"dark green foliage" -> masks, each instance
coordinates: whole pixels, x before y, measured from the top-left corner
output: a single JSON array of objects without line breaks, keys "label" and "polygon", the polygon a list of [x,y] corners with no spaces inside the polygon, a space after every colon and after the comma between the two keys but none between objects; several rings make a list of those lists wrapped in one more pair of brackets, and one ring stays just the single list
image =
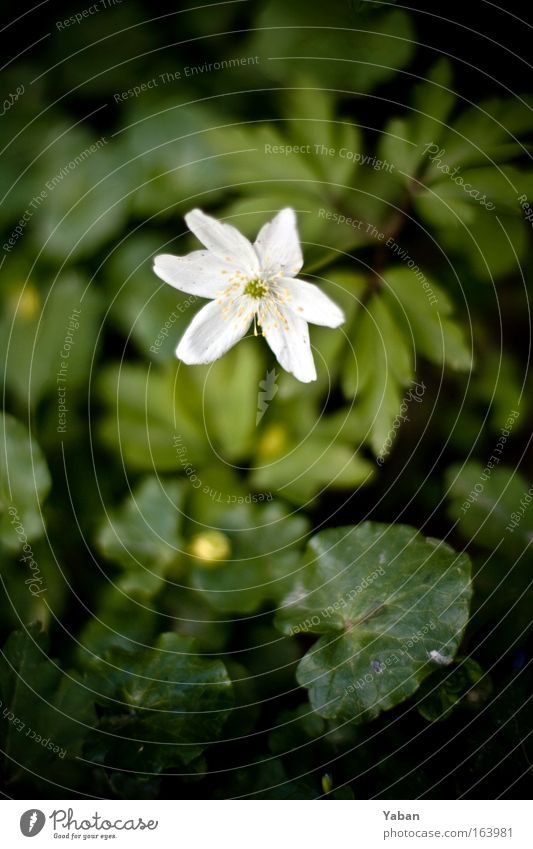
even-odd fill
[{"label": "dark green foliage", "polygon": [[[531,770],[528,645],[530,631],[533,512],[529,450],[531,381],[529,373],[533,108],[522,63],[516,76],[491,35],[496,6],[473,25],[448,28],[430,11],[414,12],[393,1],[218,3],[187,10],[127,0],[62,29],[34,12],[24,15],[24,37],[13,31],[13,63],[6,54],[5,95],[25,89],[3,113],[0,161],[0,344],[5,408],[0,421],[0,575],[3,594],[0,676],[1,777],[8,797],[344,799],[528,795]],[[195,206],[234,225],[250,238],[285,205],[296,211],[304,258],[302,274],[342,307],[347,321],[338,329],[309,325],[317,382],[302,384],[281,368],[262,336],[250,334],[215,363],[189,367],[175,358],[176,344],[204,301],[165,285],[151,269],[156,253],[187,254],[200,246],[182,217]],[[43,26],[43,38],[27,51],[29,22]],[[58,21],[74,13],[68,2],[54,5]]]}]

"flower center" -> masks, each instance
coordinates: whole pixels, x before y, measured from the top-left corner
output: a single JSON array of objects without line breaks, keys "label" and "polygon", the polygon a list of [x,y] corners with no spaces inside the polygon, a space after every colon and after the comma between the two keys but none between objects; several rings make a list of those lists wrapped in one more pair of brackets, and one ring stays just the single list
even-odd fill
[{"label": "flower center", "polygon": [[244,289],[244,294],[256,299],[261,299],[266,295],[268,291],[268,287],[265,282],[259,279],[255,279],[248,282]]}]

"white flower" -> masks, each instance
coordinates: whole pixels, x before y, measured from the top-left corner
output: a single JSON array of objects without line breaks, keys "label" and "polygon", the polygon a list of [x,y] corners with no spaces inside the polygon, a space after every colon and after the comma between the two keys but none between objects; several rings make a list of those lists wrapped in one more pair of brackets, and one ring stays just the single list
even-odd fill
[{"label": "white flower", "polygon": [[287,208],[280,211],[273,220],[262,227],[253,246],[234,226],[214,220],[197,208],[184,216],[188,227],[208,250],[195,251],[183,257],[166,254],[155,256],[154,271],[163,280],[179,290],[213,300],[198,312],[183,336],[176,350],[177,356],[187,364],[209,363],[220,357],[246,334],[253,320],[255,335],[258,325],[281,365],[302,382],[316,380],[316,371],[311,350],[307,322],[335,328],[344,322],[344,315],[340,308],[313,284],[294,279],[304,264],[293,209]]}]

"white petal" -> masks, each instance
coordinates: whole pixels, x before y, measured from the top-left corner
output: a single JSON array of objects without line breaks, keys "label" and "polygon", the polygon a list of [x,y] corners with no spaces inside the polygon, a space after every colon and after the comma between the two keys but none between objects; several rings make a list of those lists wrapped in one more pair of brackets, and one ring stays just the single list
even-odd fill
[{"label": "white petal", "polygon": [[269,345],[283,368],[294,375],[297,379],[305,383],[316,380],[317,376],[310,344],[308,327],[306,322],[295,314],[286,309],[277,307],[275,313],[271,309],[267,315],[261,314],[261,328]]},{"label": "white petal", "polygon": [[228,285],[236,269],[228,263],[206,250],[193,252],[183,257],[167,254],[160,254],[155,257],[153,270],[160,278],[178,290],[202,297],[209,298],[216,298]]},{"label": "white petal", "polygon": [[244,336],[250,325],[251,319],[248,312],[245,318],[238,314],[240,307],[239,300],[230,305],[226,303],[222,305],[216,301],[212,301],[201,309],[194,318],[183,336],[176,350],[176,356],[188,364],[199,364],[212,362],[220,357]]},{"label": "white petal", "polygon": [[208,250],[226,261],[235,265],[252,278],[259,273],[259,263],[255,252],[250,242],[236,228],[229,224],[221,222],[204,214],[200,209],[194,209],[185,216],[185,220],[189,228]]},{"label": "white petal", "polygon": [[344,312],[323,292],[316,285],[297,279],[283,278],[276,283],[276,288],[281,291],[285,298],[284,305],[306,321],[315,324],[335,328],[345,322]]},{"label": "white petal", "polygon": [[281,274],[288,277],[293,277],[302,269],[303,259],[294,210],[290,208],[284,208],[271,221],[262,227],[254,244],[263,271]]}]

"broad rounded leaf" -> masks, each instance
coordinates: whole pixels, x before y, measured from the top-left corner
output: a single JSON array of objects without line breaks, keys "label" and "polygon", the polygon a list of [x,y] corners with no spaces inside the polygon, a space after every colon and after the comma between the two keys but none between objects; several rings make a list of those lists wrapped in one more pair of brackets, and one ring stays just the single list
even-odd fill
[{"label": "broad rounded leaf", "polygon": [[104,556],[118,563],[125,569],[129,589],[152,594],[162,587],[164,573],[178,558],[181,548],[180,526],[182,522],[185,481],[175,481],[163,482],[153,475],[142,480],[120,508],[108,514],[97,535],[97,545]]},{"label": "broad rounded leaf", "polygon": [[103,764],[138,771],[159,772],[175,764],[189,764],[198,757],[210,742],[218,739],[233,703],[232,686],[224,664],[218,660],[209,660],[196,653],[192,640],[169,632],[160,635],[154,648],[137,653],[116,647],[110,651],[105,661],[101,660],[94,664],[89,680],[102,711],[99,728],[103,733],[96,732],[87,740],[86,751],[91,758]]},{"label": "broad rounded leaf", "polygon": [[403,525],[388,525],[368,522],[357,526],[325,530],[313,537],[309,545],[309,561],[302,581],[286,600],[278,615],[278,625],[285,634],[313,632],[323,635],[301,660],[297,675],[299,683],[308,689],[311,704],[320,715],[345,721],[366,721],[412,696],[423,679],[435,669],[450,662],[457,651],[468,616],[470,593],[470,561],[466,555],[455,553],[446,543],[421,536],[416,529]]}]

